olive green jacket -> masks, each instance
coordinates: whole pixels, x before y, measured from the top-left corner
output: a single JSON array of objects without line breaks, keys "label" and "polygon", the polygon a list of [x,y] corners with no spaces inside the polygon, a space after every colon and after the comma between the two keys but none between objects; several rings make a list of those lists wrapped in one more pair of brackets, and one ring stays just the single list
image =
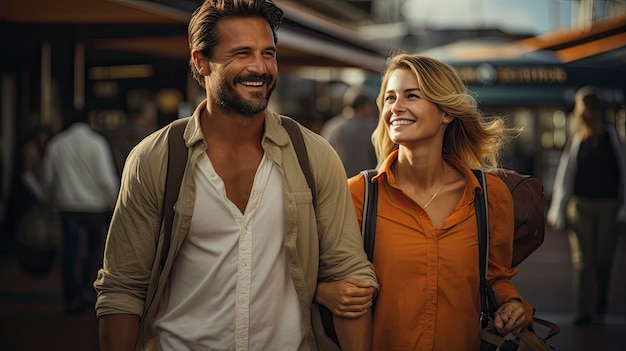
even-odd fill
[{"label": "olive green jacket", "polygon": [[[121,187],[108,234],[103,266],[94,285],[98,293],[96,307],[97,317],[114,314],[133,314],[141,317],[137,350],[154,350],[155,337],[152,325],[157,314],[172,265],[189,229],[194,207],[195,195],[194,171],[200,158],[207,151],[200,125],[200,116],[207,103],[203,102],[198,107],[185,128],[184,137],[188,150],[188,158],[173,219],[172,246],[160,277],[159,263],[163,244],[161,226],[161,216],[167,164],[169,125],[148,136],[135,147],[127,159],[123,172]],[[283,191],[286,226],[284,241],[290,273],[299,298],[305,327],[304,334],[311,349],[332,349],[328,339],[322,336],[314,295],[318,281],[332,281],[352,277],[368,281],[378,287],[373,269],[364,252],[357,220],[348,187],[345,172],[340,160],[330,145],[321,137],[305,128],[301,127],[317,189],[317,213],[312,205],[312,195],[298,162],[294,148],[278,114],[268,111],[265,117],[265,130],[261,145],[265,153],[283,175]]]}]

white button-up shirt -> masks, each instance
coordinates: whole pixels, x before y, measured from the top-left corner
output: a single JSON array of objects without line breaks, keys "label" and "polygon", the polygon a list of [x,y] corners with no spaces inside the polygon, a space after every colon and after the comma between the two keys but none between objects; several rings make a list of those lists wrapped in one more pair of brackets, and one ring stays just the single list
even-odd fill
[{"label": "white button-up shirt", "polygon": [[289,275],[283,243],[285,218],[281,187],[281,174],[265,156],[262,160],[257,171],[247,207],[243,214],[227,197],[224,183],[213,168],[207,156],[198,163],[195,175],[198,195],[196,201],[190,231],[182,246],[170,278],[164,307],[154,323],[159,333],[159,350],[307,350],[302,327],[302,317],[296,292]]}]

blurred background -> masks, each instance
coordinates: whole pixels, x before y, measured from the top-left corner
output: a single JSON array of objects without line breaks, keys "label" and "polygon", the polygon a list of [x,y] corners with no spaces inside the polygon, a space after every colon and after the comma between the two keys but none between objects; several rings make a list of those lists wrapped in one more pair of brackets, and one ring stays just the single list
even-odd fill
[{"label": "blurred background", "polygon": [[[438,57],[456,67],[485,112],[504,115],[509,125],[523,127],[526,131],[505,151],[504,164],[542,180],[549,200],[557,160],[570,134],[574,92],[584,85],[598,86],[608,119],[626,140],[626,0],[436,0],[274,0],[285,12],[286,19],[278,33],[279,80],[269,107],[294,118],[318,133],[325,122],[343,111],[345,93],[356,86],[374,98],[378,93],[380,74],[389,53],[396,49]],[[0,206],[11,206],[5,199],[15,181],[13,172],[18,144],[34,126],[47,125],[53,134],[62,130],[72,115],[86,111],[94,111],[100,132],[108,137],[131,120],[147,104],[153,105],[157,126],[191,114],[205,94],[188,72],[189,49],[186,36],[188,19],[201,0],[0,0],[0,38],[2,45],[0,72]],[[43,278],[24,275],[12,258],[10,247],[4,246],[0,258],[0,350],[95,350],[95,320],[91,311],[82,316],[65,316],[62,311],[57,268]],[[566,324],[571,306],[569,254],[567,239],[560,233],[547,233],[545,246],[520,267],[520,288],[539,309]],[[606,343],[606,348],[588,348],[579,340],[566,345],[566,340],[581,334],[579,330],[564,331],[559,342],[570,350],[624,349],[615,336],[626,331],[626,288],[615,282],[610,313],[620,316],[609,321],[616,329],[585,330]],[[615,269],[615,281],[622,281],[625,265],[624,243],[621,239]],[[34,323],[40,327],[30,330],[21,328]],[[71,332],[67,343],[63,331]]]},{"label": "blurred background", "polygon": [[[380,72],[390,51],[395,48],[435,56],[457,67],[485,111],[506,115],[509,124],[525,127],[526,131],[507,151],[505,162],[521,171],[537,175],[550,191],[557,156],[566,141],[574,92],[581,86],[591,84],[599,87],[609,116],[624,131],[624,109],[626,77],[626,1],[576,0],[572,1],[546,0],[509,1],[505,0],[351,0],[308,0],[294,1],[276,0],[286,13],[286,20],[278,33],[280,80],[270,105],[275,111],[292,116],[317,132],[323,123],[341,111],[343,93],[351,87],[361,86],[374,97],[378,90]],[[201,1],[181,0],[130,1],[126,0],[22,0],[0,2],[0,26],[2,45],[2,62],[0,73],[2,162],[4,166],[2,190],[10,186],[10,169],[17,139],[34,124],[45,123],[58,132],[71,114],[87,108],[96,111],[104,134],[125,123],[145,100],[155,101],[159,126],[192,112],[204,93],[190,76],[188,66],[189,51],[186,36],[188,18]]]}]

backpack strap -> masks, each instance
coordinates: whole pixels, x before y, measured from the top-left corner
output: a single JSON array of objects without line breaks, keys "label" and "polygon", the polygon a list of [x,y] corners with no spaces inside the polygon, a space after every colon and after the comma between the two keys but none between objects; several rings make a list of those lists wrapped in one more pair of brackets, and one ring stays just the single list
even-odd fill
[{"label": "backpack strap", "polygon": [[373,262],[374,245],[375,240],[378,197],[378,182],[372,182],[372,178],[378,173],[376,169],[362,170],[361,172],[364,176],[364,184],[365,190],[364,195],[361,226],[361,234],[363,239],[365,252],[367,253],[368,261]]},{"label": "backpack strap", "polygon": [[[164,242],[160,262],[161,271],[162,270],[169,252],[174,213],[174,205],[177,200],[187,159],[187,149],[184,140],[183,135],[188,119],[187,117],[173,122],[168,133],[168,164],[167,168],[162,217],[162,222],[165,229],[164,234]],[[299,163],[312,193],[314,207],[316,203],[316,189],[305,145],[302,134],[296,122],[288,118],[281,116],[281,120],[291,139],[298,158]]]},{"label": "backpack strap", "polygon": [[178,197],[183,176],[188,156],[183,133],[189,118],[183,118],[172,122],[168,135],[168,159],[166,175],[166,182],[164,192],[162,219],[161,223],[164,227],[164,237],[163,248],[161,252],[160,265],[162,271],[170,249],[171,237],[174,213],[174,205]]},{"label": "backpack strap", "polygon": [[481,312],[480,321],[482,329],[488,327],[489,317],[493,318],[493,314],[497,308],[497,305],[493,291],[487,279],[487,268],[489,252],[488,212],[488,206],[487,185],[484,170],[480,169],[472,169],[472,171],[477,178],[483,191],[476,190],[474,202],[475,203],[479,248],[480,291]]},{"label": "backpack strap", "polygon": [[311,190],[313,205],[315,209],[316,205],[316,198],[317,196],[315,183],[311,169],[305,143],[300,128],[294,120],[281,115],[282,124],[289,136],[293,145],[302,171]]}]

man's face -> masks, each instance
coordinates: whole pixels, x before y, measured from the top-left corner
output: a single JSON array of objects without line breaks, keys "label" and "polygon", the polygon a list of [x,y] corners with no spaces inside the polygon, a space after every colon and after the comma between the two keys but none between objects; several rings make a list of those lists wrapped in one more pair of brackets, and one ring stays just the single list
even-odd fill
[{"label": "man's face", "polygon": [[261,18],[235,17],[222,19],[216,25],[219,34],[220,42],[214,49],[210,64],[210,71],[207,83],[207,88],[212,103],[226,112],[232,112],[244,116],[252,117],[264,111],[267,107],[271,94],[275,87],[277,74],[276,50],[273,34],[268,23]]}]

